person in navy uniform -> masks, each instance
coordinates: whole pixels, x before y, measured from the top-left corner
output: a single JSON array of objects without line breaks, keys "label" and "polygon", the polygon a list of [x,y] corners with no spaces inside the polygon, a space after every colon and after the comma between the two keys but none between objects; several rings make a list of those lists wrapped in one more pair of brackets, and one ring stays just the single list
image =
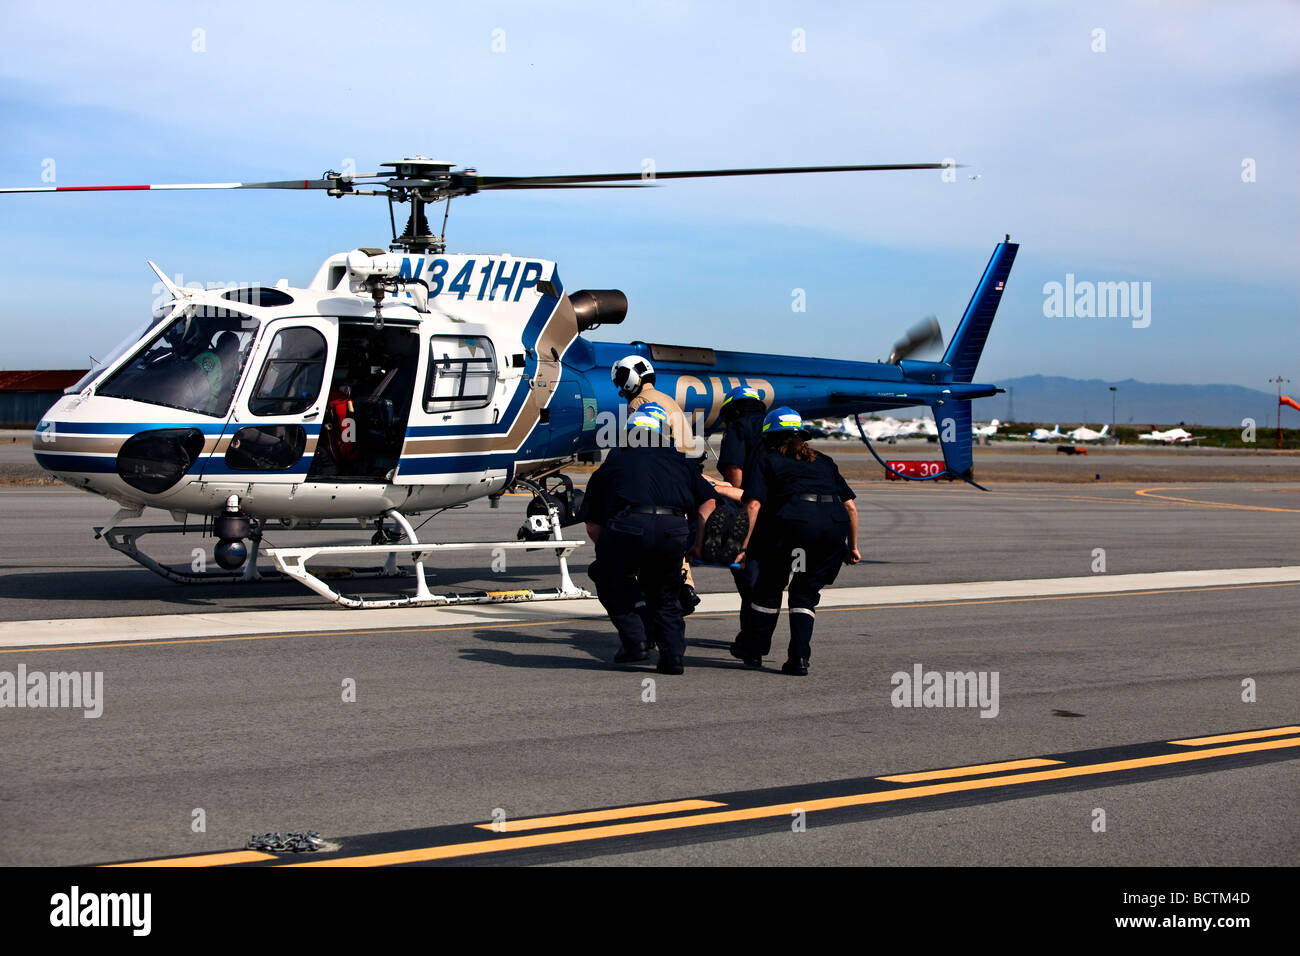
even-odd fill
[{"label": "person in navy uniform", "polygon": [[[720,414],[724,429],[718,456],[718,470],[726,482],[736,488],[743,488],[746,471],[751,458],[759,448],[762,438],[762,427],[767,409],[758,390],[750,386],[739,386],[730,390],[723,401]],[[758,575],[759,559],[751,553],[743,567],[732,567],[731,571],[741,602],[739,612],[740,626],[742,633],[750,616],[753,587]]]},{"label": "person in navy uniform", "polygon": [[595,546],[595,562],[589,572],[597,586],[597,595],[619,634],[622,646],[613,661],[620,664],[647,660],[651,644],[660,650],[656,670],[667,675],[684,673],[685,628],[680,600],[682,562],[691,544],[687,515],[696,512],[703,524],[716,503],[711,485],[673,445],[662,422],[667,417],[662,408],[647,403],[629,414],[624,445],[613,449],[588,482],[579,514]]},{"label": "person in navy uniform", "polygon": [[750,533],[736,561],[747,563],[751,555],[759,559],[759,570],[753,588],[750,616],[730,652],[749,666],[758,667],[769,652],[779,616],[782,594],[789,578],[790,642],[782,673],[798,676],[807,675],[811,641],[821,589],[835,581],[841,563],[854,565],[862,559],[857,545],[858,525],[855,496],[830,457],[811,448],[802,433],[803,423],[799,414],[789,407],[778,407],[767,414],[762,427],[763,440],[744,477],[743,497],[750,521]]},{"label": "person in navy uniform", "polygon": [[[655,387],[656,373],[650,362],[636,353],[615,362],[611,370],[611,378],[620,395],[627,403],[628,414],[645,406],[663,422],[665,434],[679,451],[694,463],[698,470],[703,470],[705,445],[694,433],[685,413],[674,399]],[[684,615],[690,615],[701,600],[694,586],[694,580],[690,562],[684,560],[681,571],[682,579],[681,601]]]}]

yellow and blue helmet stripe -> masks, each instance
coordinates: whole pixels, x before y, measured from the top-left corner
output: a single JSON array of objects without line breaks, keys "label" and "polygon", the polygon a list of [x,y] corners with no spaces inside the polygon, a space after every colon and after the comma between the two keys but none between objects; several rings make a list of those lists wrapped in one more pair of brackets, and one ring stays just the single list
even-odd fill
[{"label": "yellow and blue helmet stripe", "polygon": [[762,402],[761,396],[758,390],[751,386],[745,385],[735,387],[729,391],[723,400],[721,407],[726,408],[731,402],[747,399],[751,399],[755,401]]},{"label": "yellow and blue helmet stripe", "polygon": [[788,406],[781,406],[770,411],[764,419],[762,430],[764,434],[780,431],[801,431],[804,426],[803,421],[798,412]]},{"label": "yellow and blue helmet stripe", "polygon": [[627,427],[629,431],[638,428],[644,428],[656,434],[662,434],[663,429],[667,422],[667,412],[660,405],[653,403],[644,403],[636,409],[630,412],[627,419]]},{"label": "yellow and blue helmet stripe", "polygon": [[661,405],[651,402],[646,402],[638,407],[637,412],[650,415],[659,420],[661,424],[666,425],[668,421],[668,413]]}]

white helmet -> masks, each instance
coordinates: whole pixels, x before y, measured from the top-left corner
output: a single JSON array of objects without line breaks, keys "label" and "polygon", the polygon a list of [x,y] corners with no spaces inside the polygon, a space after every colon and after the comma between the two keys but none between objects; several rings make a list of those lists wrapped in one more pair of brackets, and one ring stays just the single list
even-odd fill
[{"label": "white helmet", "polygon": [[621,396],[627,399],[633,398],[640,390],[642,383],[653,383],[655,372],[649,361],[637,355],[630,355],[615,363],[611,370],[611,377]]}]

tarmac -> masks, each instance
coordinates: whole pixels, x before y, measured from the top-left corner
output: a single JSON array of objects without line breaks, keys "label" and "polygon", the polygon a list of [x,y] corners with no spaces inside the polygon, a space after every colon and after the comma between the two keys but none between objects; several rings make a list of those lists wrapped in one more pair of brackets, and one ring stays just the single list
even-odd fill
[{"label": "tarmac", "polygon": [[[823,594],[808,678],[782,676],[784,621],[763,670],[749,670],[729,656],[737,603],[726,569],[696,569],[704,603],[688,621],[687,673],[678,678],[609,663],[617,642],[594,600],[368,611],[340,609],[286,581],[186,587],[161,580],[92,537],[114,506],[60,487],[0,488],[0,673],[101,672],[101,717],[70,707],[0,708],[0,865],[169,860],[182,864],[944,864],[1292,865],[1299,855],[1300,679],[1300,483],[1246,480],[1227,483],[990,486],[875,483],[859,485],[863,558]],[[509,497],[494,511],[483,501],[434,517],[421,540],[513,540],[527,499]],[[483,565],[436,569],[433,590],[553,585],[553,558],[532,554],[493,574]],[[900,705],[900,687],[918,670],[983,679],[986,698]],[[242,850],[251,833],[313,829],[340,848],[311,854],[271,854]],[[345,581],[345,590],[379,594],[413,586],[410,579]],[[212,541],[193,536],[160,549],[179,564]],[[270,531],[274,544],[321,543],[331,535]],[[574,552],[574,580],[583,586],[590,547]]]}]

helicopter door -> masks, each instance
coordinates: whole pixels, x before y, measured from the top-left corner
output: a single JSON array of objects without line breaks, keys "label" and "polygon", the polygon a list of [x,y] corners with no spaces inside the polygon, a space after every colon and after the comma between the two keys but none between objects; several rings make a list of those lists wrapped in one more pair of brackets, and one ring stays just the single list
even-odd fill
[{"label": "helicopter door", "polygon": [[316,450],[324,408],[336,333],[334,323],[318,318],[299,318],[276,321],[268,326],[251,362],[252,374],[246,375],[232,415],[218,449],[225,457],[214,456],[205,477],[215,473],[249,478],[258,482],[294,483],[303,481]]},{"label": "helicopter door", "polygon": [[420,333],[414,324],[391,320],[378,329],[370,318],[363,321],[340,319],[338,329],[338,356],[330,383],[316,454],[307,477],[310,482],[339,482],[386,483],[392,479],[399,464],[413,402],[420,358]]},{"label": "helicopter door", "polygon": [[509,356],[499,356],[491,338],[482,334],[469,333],[458,335],[430,334],[426,348],[424,376],[410,418],[397,483],[463,485],[481,490],[482,484],[505,485],[514,456],[509,418],[514,410],[511,398],[521,374],[508,365]]}]

